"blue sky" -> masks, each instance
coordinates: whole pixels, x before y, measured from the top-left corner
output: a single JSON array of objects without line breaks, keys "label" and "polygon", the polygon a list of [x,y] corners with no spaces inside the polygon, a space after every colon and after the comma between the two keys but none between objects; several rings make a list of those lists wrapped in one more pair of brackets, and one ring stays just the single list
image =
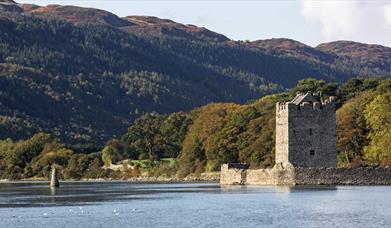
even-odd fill
[{"label": "blue sky", "polygon": [[18,3],[31,3],[39,5],[55,4],[66,5],[73,5],[103,9],[114,13],[120,16],[135,15],[145,15],[171,19],[178,22],[188,24],[195,24],[223,34],[234,40],[252,40],[284,37],[294,39],[313,46],[323,42],[338,40],[353,40],[361,42],[380,44],[391,47],[391,1],[335,0],[324,1],[320,0],[244,0],[240,1],[230,0],[203,0],[199,1],[185,0],[170,1],[160,0],[81,0],[77,1],[71,0],[23,0]]}]

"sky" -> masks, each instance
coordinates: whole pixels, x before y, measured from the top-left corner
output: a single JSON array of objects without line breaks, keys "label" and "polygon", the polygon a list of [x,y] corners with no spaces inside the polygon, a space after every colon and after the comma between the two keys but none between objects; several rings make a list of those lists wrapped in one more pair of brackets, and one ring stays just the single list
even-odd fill
[{"label": "sky", "polygon": [[19,3],[31,3],[44,6],[50,4],[73,5],[103,9],[111,12],[119,16],[138,15],[154,16],[173,20],[180,23],[197,25],[225,35],[234,40],[254,40],[274,38],[288,38],[297,40],[311,46],[315,46],[321,43],[339,40],[352,40],[360,42],[385,45],[391,47],[391,0],[265,0],[181,0],[172,1],[160,0],[56,0],[15,0]]}]

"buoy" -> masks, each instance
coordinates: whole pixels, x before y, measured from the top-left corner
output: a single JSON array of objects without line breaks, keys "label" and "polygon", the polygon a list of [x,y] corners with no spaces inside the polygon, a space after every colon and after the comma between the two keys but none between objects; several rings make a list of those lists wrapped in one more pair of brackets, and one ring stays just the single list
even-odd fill
[{"label": "buoy", "polygon": [[52,165],[51,179],[50,183],[50,187],[53,188],[58,188],[60,186],[58,176],[58,170],[57,170],[55,165]]}]

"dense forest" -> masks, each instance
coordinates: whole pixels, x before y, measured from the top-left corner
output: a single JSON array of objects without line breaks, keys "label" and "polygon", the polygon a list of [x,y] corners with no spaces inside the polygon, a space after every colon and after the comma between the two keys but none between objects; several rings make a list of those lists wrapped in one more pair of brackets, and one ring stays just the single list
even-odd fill
[{"label": "dense forest", "polygon": [[391,53],[389,48],[378,45],[371,45],[342,41],[323,44],[314,48],[293,40],[279,39],[252,41],[233,41],[223,35],[192,25],[184,25],[169,20],[152,17],[132,16],[121,18],[106,11],[69,6],[50,5],[45,7],[28,4],[20,4],[7,0],[0,3],[0,139],[11,138],[15,140],[28,138],[39,132],[47,132],[64,143],[86,147],[102,146],[111,138],[119,138],[135,119],[147,113],[169,114],[175,112],[185,112],[212,102],[231,102],[242,104],[266,95],[284,91],[295,86],[300,79],[312,77],[330,82],[342,83],[354,76],[367,77],[377,75],[389,77],[391,73]]},{"label": "dense forest", "polygon": [[223,162],[247,162],[253,167],[271,167],[274,161],[275,102],[292,99],[298,91],[321,91],[324,95],[337,97],[338,162],[341,167],[391,164],[391,135],[390,104],[391,48],[348,41],[338,41],[311,47],[290,39],[273,39],[253,41],[235,41],[205,28],[177,23],[170,20],[144,16],[130,16],[121,18],[102,10],[69,6],[51,5],[44,7],[28,4],[18,4],[10,0],[0,0],[0,179],[46,178],[53,162],[62,167],[62,177],[69,179],[92,178],[123,178],[143,175],[184,177],[218,170]]},{"label": "dense forest", "polygon": [[[213,103],[194,109],[189,112],[178,112],[167,115],[155,113],[147,113],[136,119],[128,128],[127,132],[120,137],[108,140],[103,148],[92,150],[88,147],[68,146],[49,134],[39,133],[29,139],[16,141],[9,139],[0,141],[0,178],[16,179],[25,178],[44,178],[48,176],[51,165],[55,163],[62,167],[62,177],[70,179],[91,178],[125,178],[142,176],[174,176],[178,177],[197,176],[204,172],[219,171],[221,164],[228,162],[242,162],[249,163],[251,167],[270,167],[274,165],[275,123],[275,102],[291,100],[296,93],[310,91],[322,92],[326,96],[335,96],[337,103],[337,133],[338,167],[383,166],[391,165],[391,116],[391,80],[377,77],[368,79],[352,78],[341,86],[312,78],[302,80],[291,90],[266,96],[243,105],[231,103]],[[113,164],[121,169],[112,169]]]}]

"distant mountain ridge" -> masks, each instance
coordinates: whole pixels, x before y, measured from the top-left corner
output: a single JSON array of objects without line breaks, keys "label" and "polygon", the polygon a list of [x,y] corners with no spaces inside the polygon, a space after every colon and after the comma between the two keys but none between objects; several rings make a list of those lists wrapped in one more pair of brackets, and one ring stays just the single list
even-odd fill
[{"label": "distant mountain ridge", "polygon": [[228,41],[229,39],[223,35],[216,33],[204,28],[198,27],[194,25],[185,25],[166,19],[161,19],[156,17],[140,16],[129,16],[121,18],[109,12],[102,10],[90,8],[85,8],[73,6],[49,5],[43,7],[41,6],[30,4],[17,4],[11,0],[9,1],[5,0],[4,2],[0,2],[0,9],[10,12],[17,12],[30,15],[39,16],[48,15],[74,23],[92,23],[111,26],[123,29],[125,31],[144,34],[151,33],[177,36],[185,38],[202,39],[208,39],[218,41]]},{"label": "distant mountain ridge", "polygon": [[10,137],[17,139],[26,137],[37,131],[47,131],[70,143],[93,143],[102,144],[107,139],[123,134],[129,124],[137,117],[146,112],[168,113],[187,110],[212,102],[235,102],[240,103],[292,87],[301,79],[311,77],[341,83],[352,77],[391,76],[391,48],[378,45],[371,45],[348,41],[338,41],[311,47],[297,41],[282,38],[252,41],[232,41],[225,36],[201,27],[181,24],[167,19],[144,16],[130,16],[122,18],[103,10],[71,6],[49,5],[44,7],[1,0],[0,5],[0,79],[0,139]]}]

